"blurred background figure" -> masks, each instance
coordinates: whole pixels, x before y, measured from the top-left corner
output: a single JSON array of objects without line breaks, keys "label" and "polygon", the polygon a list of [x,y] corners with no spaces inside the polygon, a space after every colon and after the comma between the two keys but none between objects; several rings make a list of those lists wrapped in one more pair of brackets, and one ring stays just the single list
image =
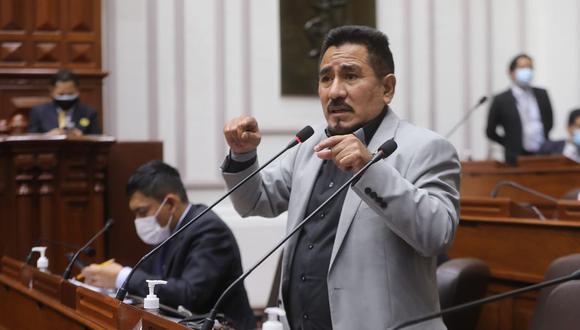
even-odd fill
[{"label": "blurred background figure", "polygon": [[569,134],[569,138],[560,140],[553,141],[547,140],[542,146],[539,153],[546,154],[561,154],[570,159],[580,163],[580,108],[571,111],[568,117],[567,130]]},{"label": "blurred background figure", "polygon": [[52,80],[50,92],[53,101],[33,107],[30,111],[29,117],[28,132],[33,133],[44,133],[56,135],[61,134],[83,135],[86,134],[102,134],[98,124],[97,114],[95,110],[79,102],[80,93],[78,80],[72,71],[63,69],[57,72]]},{"label": "blurred background figure", "polygon": [[[551,103],[546,90],[540,88],[532,87],[531,83],[534,75],[533,60],[528,54],[518,54],[509,64],[509,75],[512,81],[512,86],[505,91],[495,96],[489,111],[486,132],[489,139],[498,143],[504,147],[505,155],[505,161],[510,164],[516,165],[518,155],[529,155],[538,153],[542,145],[547,139],[553,124],[553,116]],[[498,127],[502,127],[503,135],[497,132]]]}]

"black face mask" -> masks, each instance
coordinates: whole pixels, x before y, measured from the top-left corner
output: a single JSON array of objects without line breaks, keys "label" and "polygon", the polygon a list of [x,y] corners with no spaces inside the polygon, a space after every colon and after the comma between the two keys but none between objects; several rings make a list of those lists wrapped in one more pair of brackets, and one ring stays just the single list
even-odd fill
[{"label": "black face mask", "polygon": [[63,96],[58,96],[54,98],[53,97],[53,101],[57,107],[58,107],[65,111],[69,110],[77,104],[79,100],[78,95],[61,95]]}]

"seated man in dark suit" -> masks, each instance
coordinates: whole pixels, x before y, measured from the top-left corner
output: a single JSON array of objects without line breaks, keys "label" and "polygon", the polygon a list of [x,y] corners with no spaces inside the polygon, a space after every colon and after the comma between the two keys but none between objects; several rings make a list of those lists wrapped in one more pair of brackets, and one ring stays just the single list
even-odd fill
[{"label": "seated man in dark suit", "polygon": [[[509,66],[509,74],[513,84],[509,89],[495,96],[489,110],[486,133],[489,139],[502,145],[505,150],[505,161],[510,164],[516,165],[518,155],[528,155],[538,153],[541,146],[547,139],[553,124],[552,106],[546,90],[530,86],[533,78],[533,62],[530,56],[521,53],[513,59]],[[500,125],[503,129],[503,134],[498,134],[497,129]]]},{"label": "seated man in dark suit", "polygon": [[78,80],[72,72],[68,70],[59,70],[51,82],[52,86],[50,92],[53,102],[42,104],[31,108],[29,115],[28,132],[32,133],[65,134],[79,135],[88,134],[101,134],[101,130],[98,123],[97,114],[95,110],[79,102],[79,97],[80,93],[79,89]]},{"label": "seated man in dark suit", "polygon": [[568,118],[568,125],[567,129],[569,134],[569,139],[553,141],[547,140],[542,146],[540,150],[540,154],[560,154],[570,159],[580,163],[580,109],[576,109],[571,111]]},{"label": "seated man in dark suit", "polygon": [[[208,313],[220,295],[242,272],[241,257],[237,243],[232,233],[225,223],[214,213],[210,211],[189,227],[136,270],[129,282],[128,289],[130,293],[143,297],[148,294],[147,279],[159,279],[166,280],[168,284],[157,286],[155,291],[162,304],[177,308],[180,304],[195,314]],[[172,167],[160,161],[152,161],[141,166],[130,178],[126,188],[129,199],[129,207],[136,216],[135,223],[137,233],[141,240],[150,245],[158,245],[179,228],[204,210],[206,206],[189,202],[178,171]],[[234,323],[236,329],[252,329],[256,327],[244,285],[240,283],[225,300],[220,312]],[[115,263],[103,265],[90,265],[82,270],[86,283],[105,288],[119,288],[126,279],[131,268]]]}]

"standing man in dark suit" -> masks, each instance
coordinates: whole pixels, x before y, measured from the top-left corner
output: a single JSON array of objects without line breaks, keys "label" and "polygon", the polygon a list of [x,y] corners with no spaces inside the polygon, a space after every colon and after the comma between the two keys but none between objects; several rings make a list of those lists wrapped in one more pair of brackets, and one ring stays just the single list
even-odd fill
[{"label": "standing man in dark suit", "polygon": [[[553,124],[552,106],[546,90],[531,86],[533,75],[533,59],[526,54],[519,54],[509,64],[509,74],[513,84],[509,89],[495,96],[489,111],[486,133],[490,139],[504,146],[505,152],[505,161],[510,164],[516,165],[518,155],[529,155],[538,153],[541,146],[547,139]],[[498,126],[503,127],[503,136],[497,133]]]},{"label": "standing man in dark suit", "polygon": [[[214,213],[210,211],[190,226],[136,270],[128,284],[128,292],[143,297],[148,294],[147,279],[160,279],[168,281],[166,285],[157,286],[156,293],[161,303],[176,308],[181,305],[196,314],[208,313],[220,295],[242,272],[241,257],[237,243],[232,233],[225,223]],[[176,169],[160,161],[152,161],[141,166],[130,178],[126,188],[129,199],[129,207],[136,216],[135,223],[137,234],[141,240],[150,245],[158,245],[178,229],[207,208],[203,205],[190,203],[178,172]],[[255,329],[256,327],[244,285],[240,284],[231,293],[219,313],[224,313],[227,318],[233,321],[236,329]],[[81,270],[86,283],[105,288],[119,288],[127,277],[132,268],[115,263],[104,265],[93,264]]]},{"label": "standing man in dark suit", "polygon": [[57,72],[51,82],[51,86],[50,93],[53,100],[52,102],[39,105],[31,108],[29,115],[28,133],[45,133],[54,135],[63,134],[71,134],[77,136],[87,134],[101,134],[101,130],[98,123],[97,114],[95,110],[79,102],[79,97],[80,93],[78,79],[71,71],[63,69]]}]

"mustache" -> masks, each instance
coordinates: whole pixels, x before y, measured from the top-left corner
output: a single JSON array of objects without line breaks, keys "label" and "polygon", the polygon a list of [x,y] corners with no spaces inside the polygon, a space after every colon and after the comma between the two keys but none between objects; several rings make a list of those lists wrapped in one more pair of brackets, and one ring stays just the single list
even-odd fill
[{"label": "mustache", "polygon": [[354,109],[343,100],[345,99],[334,99],[328,104],[327,109],[329,112],[338,111],[345,111],[354,112]]}]

